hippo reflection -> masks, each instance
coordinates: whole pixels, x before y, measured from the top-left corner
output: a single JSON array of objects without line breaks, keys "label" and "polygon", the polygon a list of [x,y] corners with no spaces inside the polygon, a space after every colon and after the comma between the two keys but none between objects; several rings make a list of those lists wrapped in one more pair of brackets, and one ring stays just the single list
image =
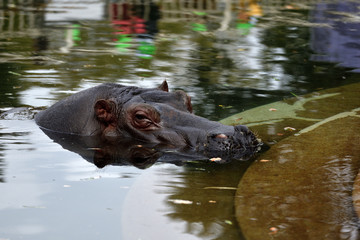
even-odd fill
[{"label": "hippo reflection", "polygon": [[[192,107],[190,97],[181,90],[169,92],[167,84],[165,80],[158,88],[147,89],[143,88],[126,86],[110,83],[103,84],[77,93],[58,102],[49,108],[37,114],[35,118],[36,122],[45,133],[65,148],[78,153],[89,160],[88,152],[82,150],[91,149],[96,149],[93,156],[94,162],[100,160],[107,164],[121,162],[125,159],[130,162],[137,158],[148,158],[147,162],[154,162],[159,159],[170,162],[172,157],[194,160],[206,159],[220,157],[224,162],[233,159],[246,160],[260,149],[261,141],[245,126],[227,126],[192,114]],[[59,139],[67,139],[72,142],[71,146]]]}]

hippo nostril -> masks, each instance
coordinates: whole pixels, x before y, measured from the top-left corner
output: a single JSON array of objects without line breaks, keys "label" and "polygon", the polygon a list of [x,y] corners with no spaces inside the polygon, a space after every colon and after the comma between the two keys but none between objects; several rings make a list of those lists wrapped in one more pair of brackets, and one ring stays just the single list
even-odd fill
[{"label": "hippo nostril", "polygon": [[214,137],[216,138],[225,139],[229,138],[224,134],[219,134]]}]

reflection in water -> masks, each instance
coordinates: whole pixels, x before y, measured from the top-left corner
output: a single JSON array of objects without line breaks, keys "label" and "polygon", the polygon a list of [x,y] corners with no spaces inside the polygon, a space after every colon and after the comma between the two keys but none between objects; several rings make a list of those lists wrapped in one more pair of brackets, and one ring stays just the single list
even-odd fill
[{"label": "reflection in water", "polygon": [[60,51],[65,54],[70,52],[71,48],[78,45],[78,43],[82,40],[81,38],[80,25],[78,24],[74,24],[66,30],[66,38],[65,36],[66,45],[60,48]]},{"label": "reflection in water", "polygon": [[[292,88],[297,90],[295,94],[305,93],[333,82],[333,86],[340,83],[338,79],[344,72],[340,70],[334,70],[331,65],[314,67],[314,62],[308,60],[311,54],[307,44],[309,36],[307,28],[294,21],[291,26],[273,23],[270,18],[260,19],[261,14],[268,16],[273,11],[271,2],[259,4],[255,1],[242,1],[231,5],[236,11],[231,12],[232,17],[227,31],[217,32],[227,8],[224,4],[217,1],[207,2],[202,0],[202,4],[179,1],[179,4],[153,2],[145,5],[114,1],[106,4],[102,10],[106,18],[106,22],[93,20],[86,15],[86,21],[45,22],[62,17],[61,13],[41,11],[37,13],[24,11],[33,17],[42,16],[43,20],[30,27],[40,31],[25,31],[24,34],[35,39],[47,37],[46,51],[42,51],[45,56],[36,56],[35,61],[45,65],[45,68],[56,68],[60,74],[52,84],[51,95],[47,98],[60,99],[65,95],[62,91],[77,90],[94,85],[100,82],[117,81],[127,84],[138,84],[153,87],[155,82],[166,78],[177,87],[185,88],[194,98],[195,107],[200,115],[217,120],[250,108],[291,95]],[[32,59],[27,54],[35,50],[22,43],[22,48],[27,47],[26,51],[19,51],[19,46],[6,48],[6,57],[3,61],[20,63]],[[202,34],[188,32],[194,22],[206,26],[206,33]],[[232,31],[238,23],[251,23],[251,31],[245,36],[242,28]],[[291,13],[282,13],[306,21],[306,14],[300,14],[295,11]],[[47,78],[38,82],[39,90],[48,91]],[[73,4],[69,9],[57,7],[57,11],[67,11],[80,10],[79,4]],[[131,18],[142,19],[139,30],[132,22]],[[4,27],[12,19],[4,18]],[[2,33],[9,34],[8,28],[4,28]],[[32,80],[24,76],[23,80],[27,82]],[[118,51],[116,45],[125,51]],[[120,24],[110,24],[112,20]],[[9,51],[17,54],[9,56]],[[258,17],[257,26],[253,23]],[[99,18],[94,13],[94,19]]]},{"label": "reflection in water", "polygon": [[[0,182],[4,182],[5,181],[4,176],[4,170],[6,166],[4,160],[4,153],[3,155],[4,147],[5,147],[1,142],[0,145]],[[3,133],[0,132],[0,140],[2,137],[3,139]],[[0,131],[4,130],[1,128],[0,128]]]},{"label": "reflection in water", "polygon": [[234,194],[239,179],[249,166],[249,162],[234,162],[224,165],[198,163],[188,164],[184,168],[180,168],[168,165],[159,165],[146,171],[142,176],[137,179],[127,196],[123,207],[124,211],[122,218],[122,226],[124,229],[124,239],[174,239],[178,240],[185,239],[243,239],[242,234],[236,226],[236,221],[233,208]]},{"label": "reflection in water", "polygon": [[[28,147],[29,135],[31,135],[32,134],[28,131],[21,131],[17,130],[12,132],[5,128],[2,123],[3,120],[0,120],[0,182],[6,182],[6,180],[5,175],[6,177],[5,171],[9,163],[4,161],[6,159],[5,157],[5,153],[8,148],[8,144],[12,144],[15,139],[16,139],[16,143],[24,148]],[[31,150],[31,146],[27,149]],[[0,119],[3,119],[1,115]],[[0,206],[1,210],[2,206]]]},{"label": "reflection in water", "polygon": [[360,72],[360,46],[359,42],[360,32],[360,28],[358,10],[360,6],[360,3],[351,1],[342,1],[344,2],[330,3],[322,3],[316,4],[310,15],[315,23],[328,23],[332,28],[312,28],[311,35],[311,48],[316,53],[311,56],[311,60],[315,61],[324,62],[339,63],[340,66],[354,69],[355,72]]},{"label": "reflection in water", "polygon": [[0,140],[5,146],[3,152],[6,159],[6,169],[4,173],[5,183],[0,183],[1,196],[0,201],[0,230],[1,238],[10,239],[34,239],[45,240],[50,238],[55,239],[68,239],[77,238],[96,239],[99,235],[103,238],[108,239],[117,238],[120,234],[118,223],[121,215],[121,203],[134,178],[137,174],[137,169],[116,168],[99,170],[94,166],[88,163],[69,151],[65,151],[57,144],[50,142],[48,138],[36,125],[34,121],[0,120],[1,131],[3,135]]},{"label": "reflection in water", "polygon": [[[169,196],[167,200],[171,210],[167,216],[173,220],[186,222],[186,231],[195,235],[203,239],[227,239],[241,239],[241,233],[234,229],[231,225],[236,223],[233,213],[234,211],[233,207],[228,207],[233,205],[234,197],[234,188],[248,167],[250,163],[234,163],[228,166],[220,168],[212,166],[203,166],[201,171],[190,168],[178,177],[183,180],[179,182],[169,183],[168,188]],[[234,174],[226,174],[230,172],[234,172]],[[229,171],[230,168],[236,171]],[[185,202],[180,201],[185,199]]]},{"label": "reflection in water", "polygon": [[21,82],[19,78],[19,74],[16,73],[17,67],[15,64],[9,63],[2,63],[4,64],[0,64],[0,70],[2,73],[0,88],[1,96],[0,107],[3,108],[15,107],[22,106],[22,103],[20,103],[19,96],[19,92],[23,89],[19,89],[21,88]]},{"label": "reflection in water", "polygon": [[[217,120],[248,109],[292,96],[359,81],[357,39],[359,31],[356,12],[357,1],[326,4],[319,0],[314,9],[304,5],[304,1],[224,1],[220,0],[178,1],[144,1],[144,5],[128,1],[2,1],[12,5],[0,10],[0,104],[1,110],[24,106],[47,106],[72,93],[106,82],[154,87],[165,78],[174,86],[186,90],[192,97],[196,114]],[[233,207],[234,191],[248,163],[233,162],[223,165],[211,163],[188,163],[182,166],[171,164],[154,164],[155,161],[173,162],[179,159],[178,153],[163,154],[152,147],[139,149],[138,144],[122,148],[94,145],[65,139],[55,140],[71,151],[65,151],[39,133],[21,138],[0,128],[0,172],[1,190],[0,238],[48,239],[55,236],[64,239],[116,239],[127,229],[118,230],[125,226],[137,233],[146,233],[143,238],[160,239],[157,234],[167,232],[167,239],[196,239],[238,239],[242,237],[235,220]],[[350,168],[348,157],[328,158],[319,168],[324,175],[310,174],[306,168],[312,169],[319,156],[303,167],[306,180],[327,176],[329,181],[322,185],[312,185],[294,210],[302,210],[310,194],[328,184],[320,195],[336,202],[344,196],[346,203],[326,209],[331,228],[340,228],[344,238],[353,232],[355,219],[348,225],[336,222],[336,217],[348,211],[349,175],[355,173]],[[288,227],[305,239],[311,234],[303,229],[319,226],[308,216],[295,215],[278,225],[279,233]],[[278,198],[274,189],[284,190],[284,185],[300,168],[290,168],[288,177],[282,182],[275,181],[276,188],[267,188],[267,182],[257,185],[267,170],[255,172],[253,180],[244,189],[256,186],[261,193],[268,190]],[[262,199],[259,204],[264,210],[258,220],[264,219],[265,210],[279,209],[278,214],[290,210],[298,199],[289,193],[294,189],[291,185],[282,203],[274,206]],[[281,165],[292,163],[288,155],[297,156],[295,151],[290,153],[288,144],[278,155],[281,164],[274,167],[282,173]],[[262,137],[273,140],[280,130],[269,124]],[[321,233],[318,227],[318,240],[328,236],[328,229]],[[99,169],[80,158],[78,154],[103,168]],[[116,165],[135,165],[140,168],[152,167],[142,172],[136,168]],[[315,103],[308,113],[321,112]],[[12,131],[20,125],[11,120],[6,123],[13,126]],[[286,224],[302,221],[295,229]],[[274,237],[265,226],[265,237]],[[35,125],[21,132],[37,131]],[[293,122],[285,120],[281,129]],[[332,103],[323,115],[331,113]],[[342,67],[357,69],[351,73]],[[10,137],[12,145],[4,144]],[[112,178],[100,177],[110,173]],[[326,136],[316,142],[323,143]],[[250,229],[242,226],[244,233]],[[312,201],[309,206],[318,206]],[[270,219],[274,221],[274,210]],[[286,133],[282,138],[294,133]],[[244,209],[249,209],[252,201]]]},{"label": "reflection in water", "polygon": [[[247,35],[250,33],[250,29],[256,24],[258,18],[262,16],[263,15],[261,6],[257,3],[257,0],[252,0],[248,1],[240,1],[240,7],[241,5],[238,15],[238,19],[237,23],[236,28],[239,29],[242,35]],[[248,2],[248,6],[246,7],[244,2]]]},{"label": "reflection in water", "polygon": [[154,40],[155,35],[158,31],[157,23],[160,16],[159,7],[151,1],[148,5],[141,4],[117,3],[111,4],[110,16],[111,22],[115,31],[114,34],[117,35],[116,43],[116,47],[121,53],[129,51],[135,45],[136,51],[136,55],[145,59],[151,59],[156,52],[156,48]]},{"label": "reflection in water", "polygon": [[[62,134],[42,129],[53,141],[59,144],[65,149],[77,153],[86,160],[96,165],[97,167],[102,168],[108,165],[114,165],[121,166],[132,165],[138,168],[143,169],[147,168],[158,162],[168,163],[172,163],[180,166],[190,162],[200,161],[209,162],[210,159],[221,156],[222,157],[215,161],[218,163],[227,163],[233,160],[233,155],[227,155],[216,152],[217,155],[202,154],[202,152],[197,152],[193,149],[189,147],[180,148],[170,148],[163,144],[155,144],[147,143],[129,138],[123,138],[116,140],[106,141],[97,136],[88,137],[75,135]],[[237,152],[236,157],[242,161],[248,160],[252,158],[254,153],[249,151],[244,151],[241,155]]]}]

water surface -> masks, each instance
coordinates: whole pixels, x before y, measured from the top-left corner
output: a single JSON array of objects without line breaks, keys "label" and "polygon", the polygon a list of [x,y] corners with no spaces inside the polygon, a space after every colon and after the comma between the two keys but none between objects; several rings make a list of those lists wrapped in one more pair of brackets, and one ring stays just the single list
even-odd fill
[{"label": "water surface", "polygon": [[[360,36],[359,5],[356,1],[322,2],[307,5],[302,2],[278,4],[267,1],[261,4],[239,4],[235,1],[204,1],[198,4],[182,1],[165,1],[161,4],[156,1],[148,5],[136,5],[119,1],[64,1],[56,0],[47,4],[42,1],[35,1],[31,4],[10,4],[6,1],[0,4],[0,107],[2,111],[17,107],[26,107],[35,113],[40,108],[49,106],[64,97],[84,89],[106,82],[113,82],[144,87],[157,87],[165,78],[172,89],[182,89],[192,97],[195,114],[214,120],[218,120],[254,107],[323,89],[359,82],[360,54],[358,40]],[[99,169],[76,154],[62,148],[41,132],[26,112],[25,117],[15,116],[10,120],[0,119],[0,239],[122,239],[242,239],[243,235],[236,220],[234,206],[234,196],[240,179],[251,162],[235,162],[225,165],[213,163],[199,163],[182,166],[160,163],[144,170],[129,166],[109,166]],[[272,143],[272,135],[262,137]]]}]

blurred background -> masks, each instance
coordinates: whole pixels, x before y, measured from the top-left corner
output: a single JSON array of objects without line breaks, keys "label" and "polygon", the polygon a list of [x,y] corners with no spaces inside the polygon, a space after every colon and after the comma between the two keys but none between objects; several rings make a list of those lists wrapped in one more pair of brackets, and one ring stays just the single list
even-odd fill
[{"label": "blurred background", "polygon": [[228,0],[140,1],[102,1],[92,0],[84,1],[8,0],[2,2],[0,13],[0,68],[1,74],[0,107],[29,106],[46,106],[71,93],[105,82],[113,82],[144,87],[155,87],[166,78],[171,88],[181,88],[190,94],[197,114],[216,120],[259,105],[323,88],[328,88],[359,80],[359,34],[358,5],[357,1],[232,1]]}]

